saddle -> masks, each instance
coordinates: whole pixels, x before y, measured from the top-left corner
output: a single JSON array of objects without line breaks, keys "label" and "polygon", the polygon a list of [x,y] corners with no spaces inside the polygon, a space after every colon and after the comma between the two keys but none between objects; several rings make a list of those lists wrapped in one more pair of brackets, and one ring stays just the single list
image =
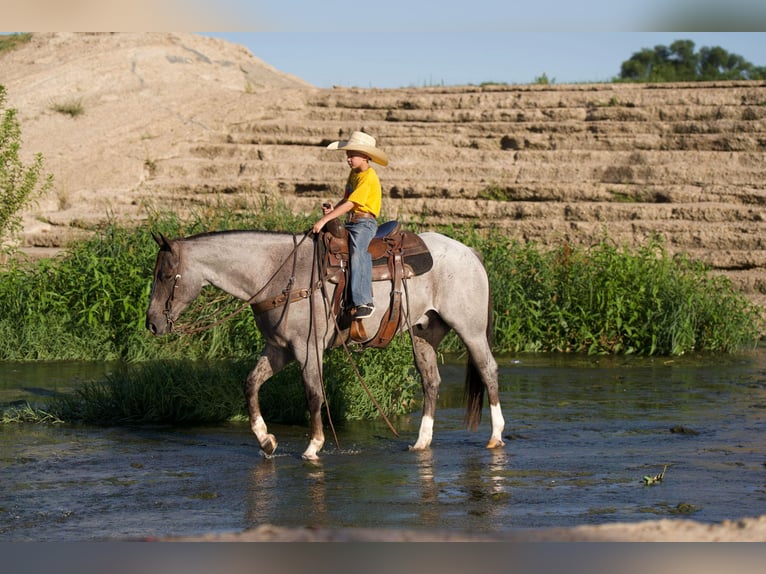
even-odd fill
[{"label": "saddle", "polygon": [[368,337],[362,320],[355,319],[348,313],[341,313],[346,298],[346,290],[348,283],[349,261],[348,233],[341,221],[336,219],[327,224],[320,236],[319,242],[322,271],[325,280],[337,285],[333,299],[333,311],[338,318],[341,329],[349,328],[349,334],[352,341],[359,343],[365,348],[370,347],[381,348],[386,347],[398,330],[402,316],[402,300],[403,282],[407,279],[427,272],[432,268],[433,262],[432,256],[423,240],[415,233],[402,229],[398,221],[390,221],[379,226],[378,231],[368,247],[372,260],[372,281],[391,281],[392,285],[391,295],[388,308],[381,321],[376,334],[372,337]]}]

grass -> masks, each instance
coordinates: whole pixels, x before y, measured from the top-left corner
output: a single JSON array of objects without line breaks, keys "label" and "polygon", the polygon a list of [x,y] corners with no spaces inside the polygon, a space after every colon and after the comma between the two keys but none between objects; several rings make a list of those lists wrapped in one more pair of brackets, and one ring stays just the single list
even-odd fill
[{"label": "grass", "polygon": [[474,247],[483,254],[493,293],[495,318],[495,352],[579,352],[595,354],[681,355],[692,351],[715,352],[733,352],[756,345],[763,331],[763,322],[758,308],[747,301],[725,277],[711,274],[704,266],[683,256],[670,256],[658,238],[637,249],[618,246],[607,238],[588,248],[565,244],[553,249],[543,249],[532,243],[520,243],[494,231],[481,235],[468,227],[451,230],[453,236]]},{"label": "grass", "polygon": [[54,414],[43,408],[33,406],[29,402],[21,406],[13,406],[0,413],[0,423],[6,424],[32,423],[37,424],[62,424],[64,421]]},{"label": "grass", "polygon": [[0,55],[4,52],[13,50],[24,44],[28,43],[32,38],[32,33],[15,33],[13,34],[0,34]]},{"label": "grass", "polygon": [[[254,365],[254,359],[238,361],[205,361],[165,360],[125,365],[102,380],[84,383],[72,394],[56,398],[39,411],[31,406],[8,416],[3,422],[79,422],[99,425],[128,424],[205,424],[248,418],[243,390],[246,375]],[[376,400],[388,418],[403,415],[412,410],[419,382],[413,371],[410,347],[398,337],[388,349],[360,354],[353,359]],[[333,421],[372,419],[379,417],[376,405],[368,397],[353,372],[348,358],[338,349],[327,354],[325,362],[326,395]],[[304,392],[297,365],[292,364],[267,382],[259,394],[263,414],[267,421],[291,424],[307,423],[308,415]]]},{"label": "grass", "polygon": [[57,112],[74,118],[84,114],[84,108],[82,102],[82,97],[77,99],[73,99],[63,102],[52,104],[51,109]]}]

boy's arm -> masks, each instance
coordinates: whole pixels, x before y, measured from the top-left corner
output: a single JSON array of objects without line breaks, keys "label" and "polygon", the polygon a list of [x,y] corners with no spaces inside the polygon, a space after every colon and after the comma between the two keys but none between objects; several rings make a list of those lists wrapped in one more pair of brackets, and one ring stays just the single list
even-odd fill
[{"label": "boy's arm", "polygon": [[[340,217],[352,210],[355,205],[352,201],[346,200],[342,200],[333,208],[325,212],[324,216],[313,225],[312,232],[316,234],[320,232],[324,225],[333,219]],[[323,210],[325,209],[323,205]]]}]

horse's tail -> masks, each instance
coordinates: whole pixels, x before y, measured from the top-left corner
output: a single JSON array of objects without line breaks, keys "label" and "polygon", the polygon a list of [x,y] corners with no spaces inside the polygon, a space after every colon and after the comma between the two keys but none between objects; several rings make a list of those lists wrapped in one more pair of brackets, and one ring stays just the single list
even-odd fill
[{"label": "horse's tail", "polygon": [[[466,404],[466,412],[464,420],[465,426],[472,431],[476,431],[481,421],[482,410],[485,388],[479,370],[469,353],[468,363],[466,371],[465,388],[464,392]],[[491,349],[493,341],[493,326],[492,317],[493,309],[491,292],[490,290],[488,301],[488,315],[486,331],[487,341]]]}]

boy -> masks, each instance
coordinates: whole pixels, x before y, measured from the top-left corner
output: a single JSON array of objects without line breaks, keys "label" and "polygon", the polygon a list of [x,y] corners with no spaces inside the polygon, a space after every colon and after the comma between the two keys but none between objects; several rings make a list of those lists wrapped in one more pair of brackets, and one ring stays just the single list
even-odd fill
[{"label": "boy", "polygon": [[334,207],[328,203],[322,205],[324,216],[312,226],[313,233],[319,233],[327,222],[344,215],[348,214],[345,225],[349,235],[350,277],[351,298],[353,306],[352,315],[356,320],[371,316],[375,310],[372,294],[372,264],[368,249],[369,244],[377,231],[377,218],[380,213],[382,198],[381,186],[376,172],[370,165],[371,161],[383,166],[388,165],[388,158],[385,152],[376,147],[376,139],[360,131],[354,131],[346,141],[337,141],[327,145],[328,149],[345,151],[347,162],[351,170],[347,179],[344,196]]}]

